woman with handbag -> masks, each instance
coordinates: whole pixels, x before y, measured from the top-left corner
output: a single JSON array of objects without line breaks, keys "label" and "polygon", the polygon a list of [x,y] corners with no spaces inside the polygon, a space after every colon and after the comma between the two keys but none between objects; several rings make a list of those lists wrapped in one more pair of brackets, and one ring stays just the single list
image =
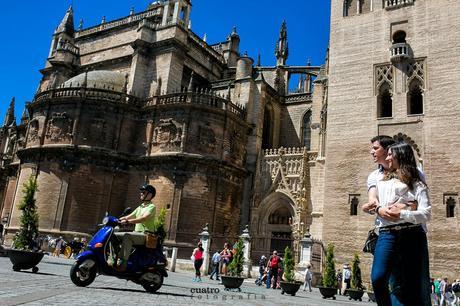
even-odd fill
[{"label": "woman with handbag", "polygon": [[426,185],[417,168],[414,154],[411,146],[405,143],[390,145],[386,159],[389,169],[381,180],[377,182],[378,204],[375,208],[376,218],[376,224],[379,234],[376,244],[371,276],[373,288],[378,305],[431,305],[430,296],[430,286],[428,252],[425,223],[431,218],[431,206]]}]

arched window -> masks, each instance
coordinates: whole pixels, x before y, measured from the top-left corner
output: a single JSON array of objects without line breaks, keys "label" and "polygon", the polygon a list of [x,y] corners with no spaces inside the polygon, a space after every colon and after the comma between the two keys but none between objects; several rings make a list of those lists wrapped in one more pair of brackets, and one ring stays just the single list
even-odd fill
[{"label": "arched window", "polygon": [[280,224],[289,225],[290,223],[290,219],[292,218],[291,213],[290,213],[288,208],[284,207],[281,207],[269,215],[268,223],[271,224]]},{"label": "arched window", "polygon": [[343,16],[345,17],[349,16],[354,15],[353,12],[352,6],[353,0],[344,0],[343,3]]},{"label": "arched window", "polygon": [[306,112],[303,117],[302,126],[301,131],[302,129],[302,145],[308,149],[306,150],[310,150],[311,146],[311,112],[310,110]]},{"label": "arched window", "polygon": [[405,43],[406,41],[406,33],[403,31],[398,31],[393,34],[393,42],[394,44],[399,43]]},{"label": "arched window", "polygon": [[407,97],[407,111],[409,115],[419,114],[423,114],[423,98],[422,87],[419,80],[415,79],[410,83],[409,87],[409,91]]},{"label": "arched window", "polygon": [[358,213],[358,209],[359,201],[357,197],[355,196],[353,196],[350,201],[350,214],[351,216],[359,214]]},{"label": "arched window", "polygon": [[379,89],[379,94],[377,98],[377,117],[380,118],[388,117],[392,117],[392,97],[390,91],[390,86],[386,83],[384,83]]},{"label": "arched window", "polygon": [[455,215],[455,208],[456,204],[454,198],[450,197],[446,200],[446,217],[449,218],[453,218]]},{"label": "arched window", "polygon": [[271,148],[272,144],[272,127],[273,113],[271,105],[266,105],[264,112],[263,132],[262,139],[262,148],[265,149]]}]

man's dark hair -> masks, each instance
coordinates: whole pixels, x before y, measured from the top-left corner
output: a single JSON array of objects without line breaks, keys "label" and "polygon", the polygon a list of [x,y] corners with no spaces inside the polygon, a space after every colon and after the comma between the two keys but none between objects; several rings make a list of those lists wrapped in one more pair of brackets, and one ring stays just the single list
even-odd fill
[{"label": "man's dark hair", "polygon": [[372,144],[374,141],[378,141],[382,147],[386,150],[388,150],[388,147],[396,143],[396,142],[392,137],[385,135],[379,135],[374,137],[370,140]]}]

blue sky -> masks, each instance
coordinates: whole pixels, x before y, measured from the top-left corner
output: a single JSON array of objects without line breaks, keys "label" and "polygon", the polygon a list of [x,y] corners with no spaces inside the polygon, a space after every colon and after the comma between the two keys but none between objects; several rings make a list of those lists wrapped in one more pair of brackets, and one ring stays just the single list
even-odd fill
[{"label": "blue sky", "polygon": [[[309,58],[313,65],[323,65],[329,36],[330,0],[231,0],[192,0],[192,30],[201,37],[206,33],[208,44],[224,41],[235,25],[241,40],[240,51],[245,52],[255,60],[260,51],[262,65],[275,65],[274,49],[282,21],[286,19],[288,32],[289,52],[288,65],[305,65]],[[39,70],[44,67],[53,32],[61,20],[70,4],[73,4],[76,28],[80,19],[84,19],[84,28],[89,27],[100,23],[103,15],[108,21],[127,16],[131,7],[137,12],[144,10],[150,1],[144,0],[128,0],[122,1],[96,0],[43,0],[41,1],[5,1],[0,12],[0,35],[2,42],[0,48],[1,68],[0,99],[0,120],[2,125],[5,113],[12,97],[16,97],[16,118],[20,118],[26,101],[32,101],[41,77]]]}]

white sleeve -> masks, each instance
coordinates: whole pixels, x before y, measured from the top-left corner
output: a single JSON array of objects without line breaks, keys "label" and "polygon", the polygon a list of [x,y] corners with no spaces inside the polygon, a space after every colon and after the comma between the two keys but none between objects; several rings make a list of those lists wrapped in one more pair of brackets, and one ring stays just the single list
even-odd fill
[{"label": "white sleeve", "polygon": [[370,173],[367,179],[367,188],[368,190],[373,187],[377,187],[377,179],[378,171],[374,171]]},{"label": "white sleeve", "polygon": [[428,193],[427,187],[425,186],[417,185],[415,198],[418,202],[418,206],[416,211],[402,210],[400,214],[400,218],[405,220],[410,223],[419,224],[425,223],[431,219],[431,205]]}]

